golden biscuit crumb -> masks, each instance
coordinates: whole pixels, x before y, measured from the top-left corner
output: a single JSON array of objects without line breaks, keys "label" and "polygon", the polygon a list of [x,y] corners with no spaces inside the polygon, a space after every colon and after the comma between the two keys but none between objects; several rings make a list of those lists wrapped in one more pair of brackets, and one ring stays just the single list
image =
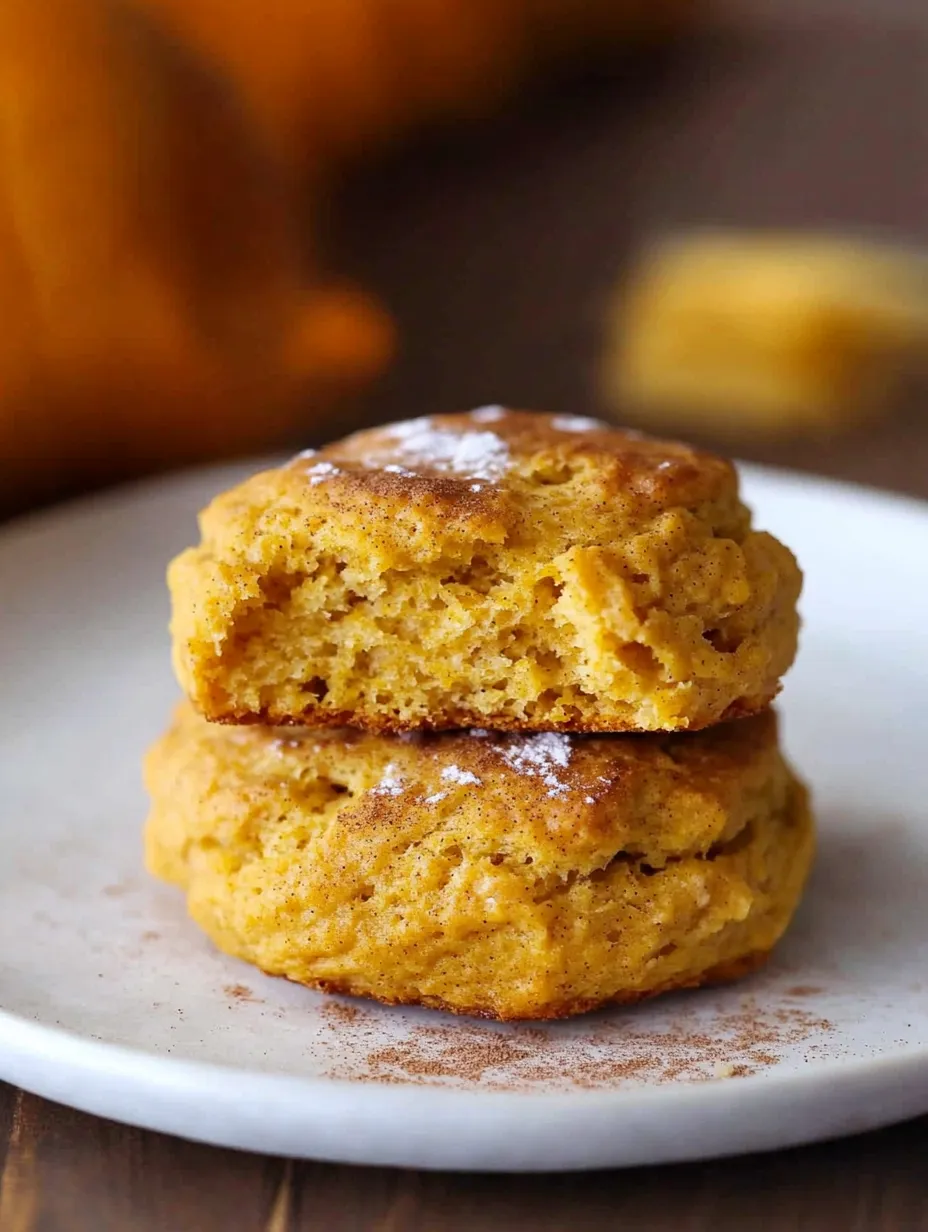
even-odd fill
[{"label": "golden biscuit crumb", "polygon": [[714,455],[578,417],[483,407],[471,414],[431,416],[360,433],[252,478],[215,500],[201,517],[202,540],[170,566],[174,662],[181,685],[202,714],[215,721],[362,727],[382,731],[471,727],[558,731],[689,730],[763,710],[795,656],[801,574],[790,551],[771,536],[752,527],[732,463]]}]

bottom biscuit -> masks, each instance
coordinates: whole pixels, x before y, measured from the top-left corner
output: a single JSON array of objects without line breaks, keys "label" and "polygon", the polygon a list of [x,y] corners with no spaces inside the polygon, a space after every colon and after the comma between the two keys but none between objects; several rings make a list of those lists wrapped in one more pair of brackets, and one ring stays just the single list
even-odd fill
[{"label": "bottom biscuit", "polygon": [[570,1016],[608,1003],[637,1001],[666,991],[739,978],[761,965],[792,917],[812,861],[815,834],[805,791],[780,755],[773,713],[693,734],[670,736],[491,735],[483,732],[395,737],[346,732],[217,727],[184,706],[146,760],[146,781],[153,801],[145,839],[149,869],[186,890],[191,915],[220,948],[265,970],[318,989],[499,1019],[540,1019]]}]

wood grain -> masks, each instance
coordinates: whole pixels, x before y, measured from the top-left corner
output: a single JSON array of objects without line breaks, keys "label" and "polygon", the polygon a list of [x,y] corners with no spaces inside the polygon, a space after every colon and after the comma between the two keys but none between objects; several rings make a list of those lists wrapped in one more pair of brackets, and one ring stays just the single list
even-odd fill
[{"label": "wood grain", "polygon": [[3,1177],[7,1150],[12,1124],[14,1105],[14,1090],[9,1085],[0,1083],[0,1177]]},{"label": "wood grain", "polygon": [[98,1119],[4,1087],[2,1101],[15,1111],[4,1135],[6,1150],[0,1187],[0,1229],[4,1232],[60,1232],[227,1232],[239,1228],[278,1231],[271,1220],[285,1167],[282,1161],[212,1149]]},{"label": "wood grain", "polygon": [[[0,1086],[0,1159],[6,1146],[0,1214],[1,1232],[349,1232],[589,1232],[615,1228],[628,1232],[895,1232],[928,1231],[928,1188],[923,1179],[923,1162],[928,1145],[928,1118],[844,1141],[780,1153],[671,1167],[533,1177],[477,1176],[343,1167],[271,1160],[191,1144],[85,1116]],[[7,1204],[11,1175],[17,1196]]]},{"label": "wood grain", "polygon": [[22,1091],[14,1093],[8,1140],[0,1183],[0,1227],[8,1232],[28,1232],[35,1226],[39,1197],[39,1190],[35,1156],[35,1134],[30,1118],[33,1111],[33,1102]]}]

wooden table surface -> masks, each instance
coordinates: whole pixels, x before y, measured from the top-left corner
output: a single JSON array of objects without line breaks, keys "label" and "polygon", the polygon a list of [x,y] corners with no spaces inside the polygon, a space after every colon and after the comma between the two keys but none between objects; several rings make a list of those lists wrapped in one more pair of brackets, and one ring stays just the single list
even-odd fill
[{"label": "wooden table surface", "polygon": [[[928,236],[928,3],[916,0],[755,0],[755,18],[628,72],[622,82],[600,82],[544,100],[456,143],[393,161],[350,186],[334,238],[346,265],[379,289],[401,321],[407,348],[389,381],[355,414],[357,422],[494,401],[585,413],[597,410],[593,379],[602,301],[641,239],[665,228],[711,223],[877,228],[916,242]],[[751,1158],[632,1171],[543,1177],[462,1176],[291,1163],[204,1147],[94,1119],[0,1085],[0,1232],[259,1232],[295,1232],[299,1229],[453,1232],[466,1229],[729,1231],[908,1232],[928,1228],[928,1119],[845,1141]],[[928,496],[928,414],[915,396],[896,417],[835,441],[743,445],[743,455]]]}]

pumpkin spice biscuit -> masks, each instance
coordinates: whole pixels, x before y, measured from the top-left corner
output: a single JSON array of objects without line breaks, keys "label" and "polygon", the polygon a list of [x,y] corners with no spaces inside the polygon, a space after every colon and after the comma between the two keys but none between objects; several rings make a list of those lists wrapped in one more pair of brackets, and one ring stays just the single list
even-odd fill
[{"label": "pumpkin spice biscuit", "polygon": [[171,564],[174,660],[181,684],[198,709],[213,721],[362,726],[376,731],[481,726],[505,730],[623,731],[695,729],[765,708],[796,653],[801,576],[792,554],[772,536],[752,529],[730,462],[685,446],[644,437],[579,418],[488,409],[411,421],[361,433],[252,478],[215,500],[201,516],[202,541]]},{"label": "pumpkin spice biscuit", "polygon": [[185,702],[145,765],[152,806],[147,828],[147,862],[152,872],[183,888],[193,917],[220,948],[267,971],[324,990],[506,1019],[562,1017],[610,1002],[634,1001],[663,991],[736,977],[760,965],[784,930],[797,904],[813,853],[813,830],[805,793],[780,754],[773,712],[696,734],[605,737],[477,733],[384,735],[350,731],[210,725]]}]

